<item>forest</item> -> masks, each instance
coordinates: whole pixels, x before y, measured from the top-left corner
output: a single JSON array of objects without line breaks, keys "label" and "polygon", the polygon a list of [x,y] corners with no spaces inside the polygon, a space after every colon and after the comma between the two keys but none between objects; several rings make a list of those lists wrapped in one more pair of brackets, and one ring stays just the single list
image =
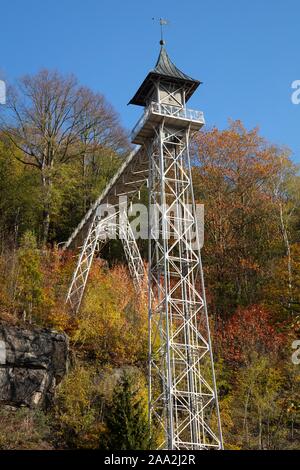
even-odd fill
[{"label": "forest", "polygon": [[[77,251],[62,251],[61,247],[132,149],[128,133],[121,126],[119,116],[105,97],[81,85],[74,76],[65,76],[56,71],[42,70],[36,74],[22,77],[8,92],[8,105],[0,108],[0,322],[29,327],[42,327],[65,332],[70,339],[71,363],[69,372],[58,387],[54,403],[50,407],[40,410],[22,408],[12,413],[0,407],[0,449],[56,449],[97,448],[148,449],[156,446],[149,438],[147,414],[147,366],[148,326],[147,297],[137,296],[118,242],[111,242],[93,263],[82,307],[76,317],[70,315],[65,299],[77,256]],[[202,252],[225,447],[231,450],[258,449],[300,449],[300,365],[292,362],[293,342],[300,338],[300,176],[288,148],[281,148],[264,139],[258,128],[248,130],[241,121],[228,121],[227,129],[206,128],[194,135],[191,149],[195,198],[205,209],[205,238]]]}]

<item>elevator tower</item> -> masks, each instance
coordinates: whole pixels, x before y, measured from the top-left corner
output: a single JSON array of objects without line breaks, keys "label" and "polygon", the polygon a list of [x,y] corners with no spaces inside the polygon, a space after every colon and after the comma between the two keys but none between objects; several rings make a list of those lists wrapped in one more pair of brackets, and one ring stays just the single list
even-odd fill
[{"label": "elevator tower", "polygon": [[155,68],[151,70],[129,103],[144,107],[144,113],[132,131],[132,143],[141,145],[149,161],[148,191],[149,199],[149,267],[148,275],[149,289],[149,410],[152,429],[158,433],[160,449],[186,449],[191,450],[222,449],[223,445],[216,383],[200,249],[201,245],[199,221],[193,191],[190,156],[190,144],[192,135],[204,125],[203,112],[188,109],[186,104],[201,83],[179,70],[169,58],[163,40],[160,40],[161,48]]}]

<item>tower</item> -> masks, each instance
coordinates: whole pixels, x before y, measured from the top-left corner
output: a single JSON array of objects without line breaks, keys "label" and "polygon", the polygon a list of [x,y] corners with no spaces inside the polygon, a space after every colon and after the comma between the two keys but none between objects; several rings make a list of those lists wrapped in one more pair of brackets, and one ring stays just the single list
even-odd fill
[{"label": "tower", "polygon": [[170,59],[161,39],[161,49],[155,68],[149,73],[129,103],[146,108],[142,116],[132,131],[132,143],[140,145],[147,156],[149,164],[148,181],[149,209],[149,408],[152,429],[158,430],[160,448],[198,450],[211,449],[221,449],[223,445],[215,375],[200,249],[199,227],[193,190],[189,149],[191,135],[204,125],[203,112],[187,109],[186,104],[200,83],[179,70]]},{"label": "tower", "polygon": [[[192,134],[200,130],[204,123],[203,112],[188,109],[186,104],[200,83],[179,70],[171,61],[161,40],[161,49],[155,68],[149,72],[130,103],[144,107],[144,113],[132,131],[132,142],[139,145],[124,161],[112,179],[91,207],[65,244],[64,249],[82,246],[66,299],[75,315],[78,311],[82,301],[90,269],[95,253],[105,245],[106,239],[103,235],[108,233],[111,228],[119,226],[113,217],[121,212],[120,198],[127,197],[129,202],[139,195],[141,188],[148,184],[148,242],[149,246],[148,277],[144,275],[144,266],[128,218],[120,233],[130,271],[137,291],[148,281],[149,315],[149,411],[152,430],[157,431],[160,449],[202,450],[223,448],[222,434],[211,341],[200,249],[201,245],[192,181],[190,155],[190,143]],[[105,212],[103,208],[114,209],[112,214]]]}]

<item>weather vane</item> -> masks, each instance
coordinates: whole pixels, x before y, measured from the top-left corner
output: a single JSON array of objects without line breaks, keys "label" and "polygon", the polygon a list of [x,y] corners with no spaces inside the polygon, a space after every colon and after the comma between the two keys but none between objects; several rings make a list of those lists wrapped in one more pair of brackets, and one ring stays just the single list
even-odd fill
[{"label": "weather vane", "polygon": [[[169,25],[169,21],[168,20],[163,18],[159,18],[160,27],[161,33],[161,37],[160,44],[162,45],[166,44],[165,43],[163,35],[163,26],[167,25],[168,23]],[[153,17],[152,20],[154,21],[156,18]]]}]

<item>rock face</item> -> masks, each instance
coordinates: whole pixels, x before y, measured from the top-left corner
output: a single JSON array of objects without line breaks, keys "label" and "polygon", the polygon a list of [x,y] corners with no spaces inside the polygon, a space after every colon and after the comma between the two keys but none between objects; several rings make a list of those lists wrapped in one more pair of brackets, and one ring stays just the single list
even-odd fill
[{"label": "rock face", "polygon": [[68,363],[68,340],[65,334],[44,329],[40,330],[36,329],[30,330],[0,323],[0,403],[15,406],[25,405],[30,407],[43,406],[47,406],[52,400],[56,385],[59,383],[67,371]]}]

